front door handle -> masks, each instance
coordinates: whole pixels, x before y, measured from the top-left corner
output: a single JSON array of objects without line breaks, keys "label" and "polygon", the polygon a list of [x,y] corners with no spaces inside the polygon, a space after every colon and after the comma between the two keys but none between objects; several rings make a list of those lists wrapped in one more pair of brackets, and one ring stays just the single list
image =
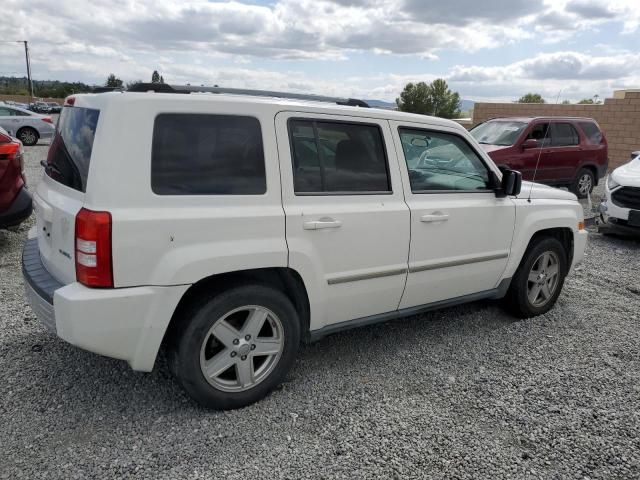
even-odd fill
[{"label": "front door handle", "polygon": [[439,214],[431,214],[423,215],[421,218],[421,222],[427,223],[440,222],[446,221],[450,218],[448,214],[441,214],[437,213]]},{"label": "front door handle", "polygon": [[321,218],[323,219],[311,221],[304,222],[303,227],[306,230],[313,230],[333,228],[338,228],[342,225],[341,221],[328,218]]}]

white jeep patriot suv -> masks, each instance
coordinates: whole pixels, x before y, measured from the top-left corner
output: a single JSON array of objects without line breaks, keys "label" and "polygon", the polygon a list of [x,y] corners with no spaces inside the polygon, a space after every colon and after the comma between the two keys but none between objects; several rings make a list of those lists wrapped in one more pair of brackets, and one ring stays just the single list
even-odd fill
[{"label": "white jeep patriot suv", "polygon": [[335,101],[326,98],[216,89],[204,93],[163,86],[161,91],[118,92],[72,96],[66,100],[34,199],[38,225],[31,230],[23,251],[23,272],[28,300],[39,319],[60,338],[83,349],[127,361],[134,370],[151,372],[161,345],[166,349],[170,367],[190,396],[203,405],[220,409],[238,408],[260,399],[281,382],[294,363],[300,341],[312,341],[332,333],[479,299],[500,299],[519,317],[537,316],[552,308],[572,267],[582,259],[587,238],[582,209],[572,193],[521,181],[520,173],[498,169],[464,128],[449,120],[371,108],[359,100]]}]

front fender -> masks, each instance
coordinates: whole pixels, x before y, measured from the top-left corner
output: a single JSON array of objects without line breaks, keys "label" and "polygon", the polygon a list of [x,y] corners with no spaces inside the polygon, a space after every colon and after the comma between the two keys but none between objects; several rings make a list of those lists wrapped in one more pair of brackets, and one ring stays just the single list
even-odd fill
[{"label": "front fender", "polygon": [[[530,204],[526,199],[516,199],[516,222],[511,254],[504,273],[504,278],[509,278],[514,275],[520,263],[533,236],[540,231],[555,228],[565,228],[570,229],[574,237],[578,234],[578,223],[583,221],[583,210],[579,203],[572,201],[533,199]],[[574,252],[573,264],[581,259],[574,258],[579,252]]]}]

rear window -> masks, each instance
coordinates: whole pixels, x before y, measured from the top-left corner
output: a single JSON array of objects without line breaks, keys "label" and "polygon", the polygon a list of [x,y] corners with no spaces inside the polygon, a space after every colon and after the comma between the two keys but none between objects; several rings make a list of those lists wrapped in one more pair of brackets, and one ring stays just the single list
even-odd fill
[{"label": "rear window", "polygon": [[579,122],[579,125],[591,144],[600,144],[603,138],[602,133],[599,128],[595,123],[591,122]]},{"label": "rear window", "polygon": [[156,117],[153,134],[151,179],[153,192],[160,195],[260,195],[266,192],[265,162],[260,123],[256,118],[243,116],[200,114],[161,114]]},{"label": "rear window", "polygon": [[79,107],[65,107],[62,111],[57,125],[56,132],[48,153],[46,172],[50,177],[62,184],[78,191],[85,192],[90,161],[99,114],[99,110]]}]

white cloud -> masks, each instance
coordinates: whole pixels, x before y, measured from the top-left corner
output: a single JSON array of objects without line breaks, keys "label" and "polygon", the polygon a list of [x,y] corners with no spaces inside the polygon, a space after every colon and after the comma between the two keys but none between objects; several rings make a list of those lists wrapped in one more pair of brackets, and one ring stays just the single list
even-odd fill
[{"label": "white cloud", "polygon": [[[31,42],[34,77],[101,82],[110,71],[127,80],[147,79],[157,67],[169,82],[316,92],[334,95],[394,99],[407,81],[429,80],[442,75],[466,97],[509,97],[534,89],[550,95],[562,88],[575,97],[594,91],[605,93],[616,87],[638,83],[638,54],[610,49],[606,57],[604,48],[597,48],[601,56],[589,56],[575,52],[544,54],[503,66],[470,64],[439,71],[425,62],[425,75],[403,76],[384,71],[377,75],[336,80],[330,71],[323,75],[305,73],[305,62],[310,59],[334,60],[337,70],[359,52],[436,60],[451,51],[471,53],[493,48],[497,65],[501,46],[528,40],[547,43],[565,41],[583,30],[598,28],[606,22],[619,22],[630,35],[640,27],[640,13],[635,0],[452,0],[278,0],[269,5],[199,0],[92,0],[30,0],[5,0],[5,11],[12,11],[12,21],[0,23],[0,39],[27,39]],[[21,45],[3,45],[0,60],[0,76],[24,70]],[[250,68],[257,61],[269,62],[269,68]]]}]

